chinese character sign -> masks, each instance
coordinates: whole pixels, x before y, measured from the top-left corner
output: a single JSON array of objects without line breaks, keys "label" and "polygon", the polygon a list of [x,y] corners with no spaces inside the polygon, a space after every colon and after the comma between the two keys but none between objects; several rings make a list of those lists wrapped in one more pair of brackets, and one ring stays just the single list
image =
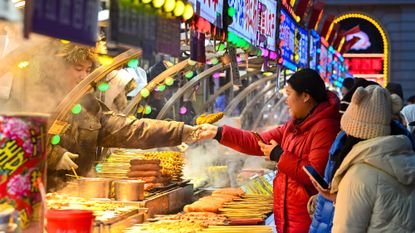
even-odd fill
[{"label": "chinese character sign", "polygon": [[259,0],[258,7],[258,26],[257,30],[256,43],[259,47],[265,48],[276,52],[276,23],[277,1],[269,0]]},{"label": "chinese character sign", "polygon": [[320,47],[320,37],[316,31],[312,30],[311,32],[309,44],[310,48],[309,50],[310,52],[310,60],[309,67],[312,69],[317,69],[317,55],[318,57],[317,49],[321,48]]},{"label": "chinese character sign", "polygon": [[6,202],[14,206],[18,210],[23,227],[27,226],[33,213],[33,206],[41,202],[40,194],[38,189],[37,182],[38,178],[44,177],[45,173],[45,164],[46,158],[45,154],[46,134],[46,128],[47,118],[36,116],[0,116],[0,202]]},{"label": "chinese character sign", "polygon": [[205,19],[217,27],[222,28],[223,26],[223,0],[192,0],[188,1],[191,2],[195,10],[195,14],[196,14]]},{"label": "chinese character sign", "polygon": [[282,43],[282,58],[287,61],[293,62],[295,58],[294,56],[295,50],[295,30],[296,26],[294,21],[293,20],[288,14],[286,11],[281,9],[281,19],[279,35],[280,43]]},{"label": "chinese character sign", "polygon": [[229,25],[228,31],[234,33],[238,36],[246,40],[251,44],[255,44],[258,19],[258,0],[228,0],[229,7],[235,8],[235,14],[233,17],[233,21],[231,25]]},{"label": "chinese character sign", "polygon": [[296,52],[297,55],[298,53],[298,61],[296,61],[299,67],[305,67],[307,66],[308,58],[308,32],[304,29],[302,27],[298,27],[298,32],[297,30],[298,36],[296,37],[298,41],[298,49]]}]

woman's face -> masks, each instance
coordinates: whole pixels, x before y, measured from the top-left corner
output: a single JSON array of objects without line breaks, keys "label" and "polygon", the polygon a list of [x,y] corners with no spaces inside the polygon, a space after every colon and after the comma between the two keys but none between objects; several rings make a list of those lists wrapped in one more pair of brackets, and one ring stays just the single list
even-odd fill
[{"label": "woman's face", "polygon": [[292,88],[290,84],[286,84],[285,90],[287,95],[286,103],[288,106],[291,116],[295,118],[296,119],[301,119],[305,117],[309,112],[310,111],[308,102],[311,98],[309,94],[305,93],[299,93]]}]

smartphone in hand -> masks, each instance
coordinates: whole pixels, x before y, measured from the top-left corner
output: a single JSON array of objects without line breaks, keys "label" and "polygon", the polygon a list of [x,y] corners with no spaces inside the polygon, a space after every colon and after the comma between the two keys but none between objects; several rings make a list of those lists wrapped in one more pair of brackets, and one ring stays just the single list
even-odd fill
[{"label": "smartphone in hand", "polygon": [[254,132],[252,132],[255,137],[257,140],[258,141],[259,141],[265,144],[269,144],[267,143],[266,143],[264,139],[261,137],[259,133],[252,131]]},{"label": "smartphone in hand", "polygon": [[318,185],[321,189],[326,190],[330,187],[329,186],[322,176],[311,166],[303,166],[303,170],[309,175],[310,179],[314,180]]}]

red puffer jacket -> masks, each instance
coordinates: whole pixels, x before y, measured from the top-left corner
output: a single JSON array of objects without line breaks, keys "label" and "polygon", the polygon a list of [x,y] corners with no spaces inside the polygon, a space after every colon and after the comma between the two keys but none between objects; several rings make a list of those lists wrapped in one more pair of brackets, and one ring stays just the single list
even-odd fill
[{"label": "red puffer jacket", "polygon": [[[292,119],[284,125],[260,134],[267,141],[273,140],[277,141],[284,151],[277,165],[278,173],[274,181],[274,215],[278,233],[305,233],[309,231],[311,220],[307,211],[307,203],[311,195],[317,194],[307,174],[303,171],[302,167],[306,165],[312,165],[320,174],[324,174],[324,170],[328,159],[328,153],[332,143],[340,129],[339,100],[333,93],[329,92],[329,101],[319,104],[312,113],[301,124],[295,124],[295,120]],[[254,136],[248,131],[244,131],[227,126],[224,126],[222,132],[220,143],[244,153],[254,155],[263,155]]]}]

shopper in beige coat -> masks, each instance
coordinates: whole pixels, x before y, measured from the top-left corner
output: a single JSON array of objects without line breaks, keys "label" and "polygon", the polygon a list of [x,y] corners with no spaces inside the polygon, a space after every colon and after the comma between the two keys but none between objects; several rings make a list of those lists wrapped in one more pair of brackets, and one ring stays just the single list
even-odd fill
[{"label": "shopper in beige coat", "polygon": [[390,135],[390,124],[393,105],[388,91],[378,86],[370,86],[366,88],[359,88],[352,97],[352,101],[341,120],[341,126],[346,134],[362,140],[353,146],[335,174],[331,186],[331,193],[337,193],[333,229],[333,233],[382,232],[395,232],[404,233],[415,232],[415,155],[412,149],[410,140],[406,136],[400,135]]}]

